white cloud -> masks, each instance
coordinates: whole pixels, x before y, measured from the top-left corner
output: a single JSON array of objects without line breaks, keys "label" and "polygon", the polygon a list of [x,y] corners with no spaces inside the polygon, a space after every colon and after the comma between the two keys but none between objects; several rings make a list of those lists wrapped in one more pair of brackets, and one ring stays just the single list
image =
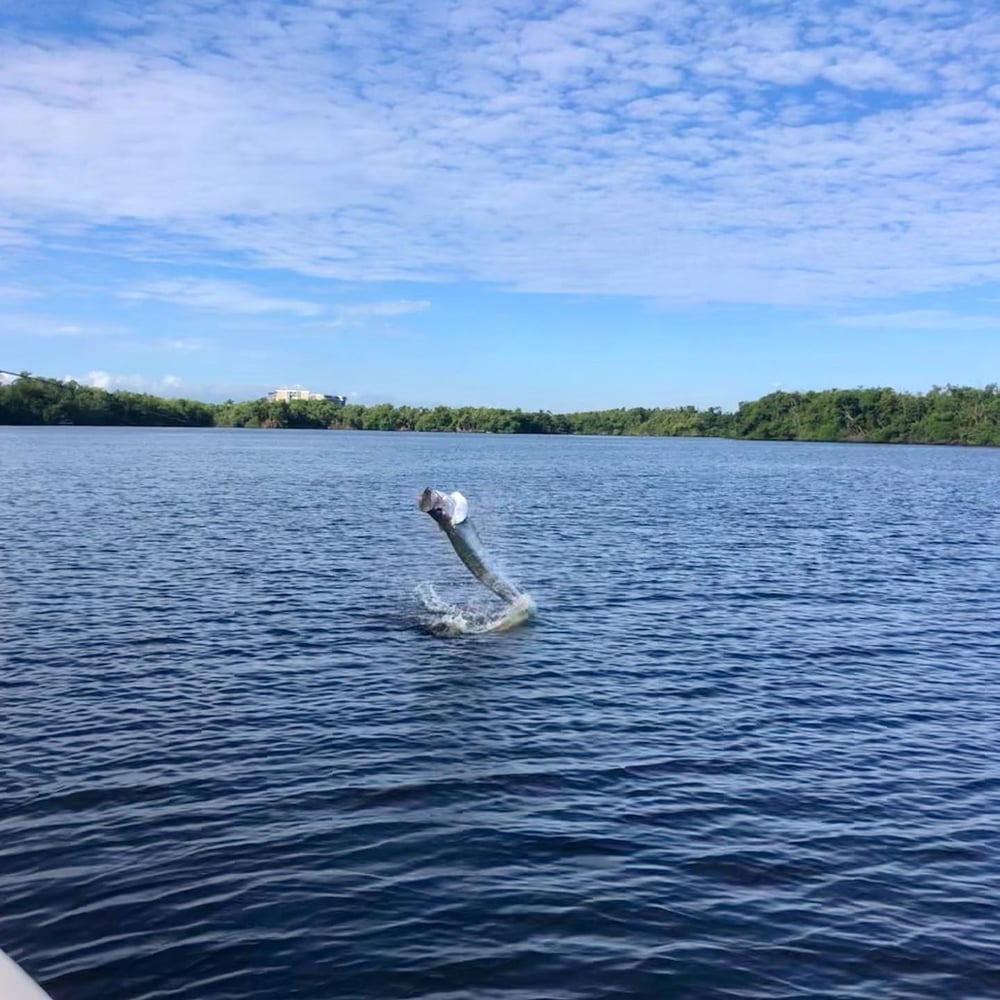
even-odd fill
[{"label": "white cloud", "polygon": [[363,303],[357,303],[339,306],[334,310],[335,318],[329,325],[335,327],[361,327],[375,320],[383,320],[424,311],[430,307],[431,303],[424,300],[392,300]]},{"label": "white cloud", "polygon": [[179,351],[199,351],[205,349],[209,342],[201,338],[194,338],[182,337],[180,338],[163,338],[155,342],[156,346],[164,350]]},{"label": "white cloud", "polygon": [[847,327],[882,329],[929,330],[953,331],[958,330],[1000,330],[1000,316],[957,313],[949,310],[927,309],[892,312],[838,316],[833,321],[835,325]]},{"label": "white cloud", "polygon": [[243,314],[285,313],[301,317],[313,317],[322,312],[322,306],[307,301],[269,296],[258,292],[249,285],[238,282],[185,277],[178,279],[154,281],[119,291],[119,298],[132,301],[151,300],[167,302],[200,309]]},{"label": "white cloud", "polygon": [[8,285],[0,284],[0,302],[5,301],[19,301],[36,298],[40,297],[40,293],[33,289],[20,285]]},{"label": "white cloud", "polygon": [[[471,279],[526,290],[645,295],[665,300],[794,303],[924,291],[1000,280],[1000,189],[995,183],[1000,127],[994,67],[1000,36],[1000,11],[984,0],[957,7],[864,2],[745,5],[603,0],[568,4],[549,16],[531,4],[349,8],[317,0],[288,5],[263,0],[250,18],[235,8],[162,0],[123,20],[109,15],[99,40],[9,33],[0,53],[5,140],[0,149],[0,243],[58,240],[60,245],[184,263],[214,259],[352,281]],[[236,313],[320,316],[319,304],[271,297],[247,285],[190,278],[135,287],[124,295]]]},{"label": "white cloud", "polygon": [[129,332],[127,328],[115,324],[97,323],[48,315],[25,313],[0,313],[0,335],[31,336],[61,338],[112,338],[121,336]]},{"label": "white cloud", "polygon": [[[121,390],[157,394],[176,389],[183,383],[179,376],[167,375],[160,377],[150,377],[138,374],[121,374],[98,370],[92,370],[83,375],[63,375],[63,381],[73,380],[81,384],[110,391]],[[168,396],[176,393],[167,392]]]}]

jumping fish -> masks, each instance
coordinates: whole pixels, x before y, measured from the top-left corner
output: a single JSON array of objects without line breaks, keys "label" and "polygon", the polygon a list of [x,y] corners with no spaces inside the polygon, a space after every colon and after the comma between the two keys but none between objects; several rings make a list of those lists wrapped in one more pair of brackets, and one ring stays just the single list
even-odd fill
[{"label": "jumping fish", "polygon": [[509,605],[522,605],[527,597],[490,565],[489,559],[472,525],[468,520],[469,505],[465,496],[459,492],[446,493],[432,488],[426,488],[419,498],[419,509],[431,516],[448,537],[458,556],[475,577]]}]

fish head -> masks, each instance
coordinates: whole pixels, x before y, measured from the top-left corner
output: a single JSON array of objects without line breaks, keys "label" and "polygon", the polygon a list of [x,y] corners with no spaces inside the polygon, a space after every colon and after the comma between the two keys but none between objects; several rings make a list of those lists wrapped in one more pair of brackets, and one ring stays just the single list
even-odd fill
[{"label": "fish head", "polygon": [[468,515],[468,502],[464,495],[457,491],[448,493],[427,487],[421,495],[418,504],[420,510],[430,515],[439,525],[450,524],[454,525],[462,523]]}]

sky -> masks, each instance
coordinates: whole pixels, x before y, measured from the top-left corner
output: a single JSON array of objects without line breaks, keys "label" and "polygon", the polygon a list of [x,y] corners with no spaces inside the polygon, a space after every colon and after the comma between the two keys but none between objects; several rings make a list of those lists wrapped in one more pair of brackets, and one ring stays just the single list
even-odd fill
[{"label": "sky", "polygon": [[835,0],[668,2],[649,0],[481,0],[252,2],[0,0],[0,368],[205,400],[254,398],[277,386],[299,386],[364,402],[505,406],[558,411],[637,405],[733,406],[768,392],[876,385],[920,392],[947,383],[979,386],[1000,380],[1000,13],[996,0]]}]

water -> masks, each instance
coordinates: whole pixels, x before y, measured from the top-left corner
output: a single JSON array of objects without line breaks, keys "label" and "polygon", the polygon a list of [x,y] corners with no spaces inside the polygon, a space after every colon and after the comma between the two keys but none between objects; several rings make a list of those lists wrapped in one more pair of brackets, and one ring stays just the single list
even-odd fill
[{"label": "water", "polygon": [[[59,1000],[414,998],[496,1000],[595,998],[994,997],[1000,994],[1000,572],[1000,451],[698,441],[207,430],[0,428],[0,629],[0,943]],[[414,501],[425,484],[464,490],[490,553],[539,605],[536,620],[508,633],[444,638],[426,629],[416,591],[423,584],[462,606],[490,601]]]}]

